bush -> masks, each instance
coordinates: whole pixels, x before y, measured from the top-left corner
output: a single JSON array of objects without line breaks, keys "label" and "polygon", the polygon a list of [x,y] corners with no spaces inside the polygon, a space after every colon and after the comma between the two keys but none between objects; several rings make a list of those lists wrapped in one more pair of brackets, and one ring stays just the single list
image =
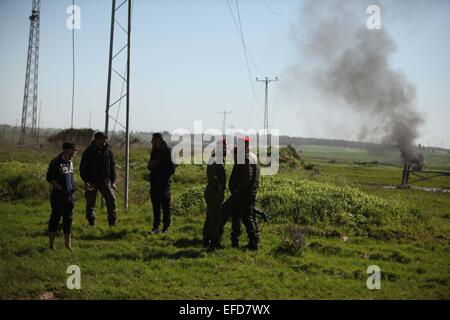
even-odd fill
[{"label": "bush", "polygon": [[[39,162],[35,163],[26,163],[14,161],[7,162],[0,162],[0,200],[5,201],[30,200],[44,201],[49,199],[52,186],[46,181],[46,176],[48,165]],[[76,199],[82,199],[83,195],[83,190],[81,180],[78,174],[75,174],[75,181],[77,186]]]},{"label": "bush", "polygon": [[205,185],[198,185],[189,188],[184,191],[176,196],[174,198],[172,202],[172,206],[175,212],[180,215],[200,214],[204,214],[206,211],[206,204],[204,200],[204,193]]},{"label": "bush", "polygon": [[285,234],[282,242],[276,250],[276,253],[281,254],[286,254],[294,256],[298,256],[302,254],[305,248],[305,238],[299,226],[295,225],[289,227],[285,230]]},{"label": "bush", "polygon": [[400,217],[404,210],[392,206],[380,198],[372,196],[353,188],[347,187],[340,187],[329,184],[309,181],[273,178],[262,179],[261,188],[258,200],[263,209],[276,217],[284,217],[297,224],[308,225],[320,223],[346,228],[357,233],[367,234],[370,227],[377,227],[388,224],[388,220]]},{"label": "bush", "polygon": [[59,144],[63,142],[73,142],[82,145],[88,145],[93,138],[95,132],[91,129],[67,129],[59,132],[53,135],[48,138],[48,142],[52,143]]},{"label": "bush", "polygon": [[45,199],[49,193],[50,187],[45,178],[47,168],[44,165],[31,163],[24,163],[12,161],[13,162],[0,162],[0,200],[5,201],[14,201],[22,199]]}]

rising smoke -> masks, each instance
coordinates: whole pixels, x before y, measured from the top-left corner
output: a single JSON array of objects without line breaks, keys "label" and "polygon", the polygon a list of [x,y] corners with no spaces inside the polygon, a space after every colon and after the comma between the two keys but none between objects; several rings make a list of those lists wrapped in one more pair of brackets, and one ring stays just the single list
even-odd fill
[{"label": "rising smoke", "polygon": [[314,0],[306,3],[301,9],[297,27],[298,33],[302,32],[303,43],[298,41],[302,54],[299,63],[302,67],[294,66],[290,72],[305,70],[305,63],[309,66],[308,72],[312,76],[314,85],[321,96],[338,101],[364,116],[368,121],[363,126],[358,138],[374,137],[380,142],[397,146],[404,162],[421,163],[423,158],[418,152],[415,146],[415,141],[419,136],[419,129],[424,121],[422,116],[415,110],[416,90],[403,73],[393,68],[389,60],[396,51],[396,45],[384,27],[380,30],[369,30],[366,26],[366,9],[369,4],[361,4],[362,1],[320,1]]}]

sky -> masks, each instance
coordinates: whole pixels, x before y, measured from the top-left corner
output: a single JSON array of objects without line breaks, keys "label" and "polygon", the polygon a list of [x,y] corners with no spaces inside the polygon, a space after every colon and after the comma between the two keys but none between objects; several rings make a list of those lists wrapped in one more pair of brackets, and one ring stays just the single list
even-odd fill
[{"label": "sky", "polygon": [[[287,135],[296,136],[355,140],[358,136],[358,126],[347,111],[324,105],[310,94],[311,88],[294,83],[287,73],[291,66],[302,58],[299,43],[292,30],[302,23],[298,19],[304,1],[284,0],[177,0],[134,0],[131,62],[130,125],[132,131],[158,131],[184,128],[193,131],[194,121],[203,121],[203,129],[223,127],[221,111],[231,111],[227,118],[227,127],[260,129],[263,125],[264,86],[254,78],[278,77],[280,81],[271,83],[269,89],[269,126]],[[397,44],[397,51],[390,61],[394,69],[401,70],[417,88],[417,109],[425,118],[417,143],[450,148],[450,12],[450,0],[379,1],[383,26]],[[111,6],[111,0],[75,0],[81,11],[81,29],[75,31],[76,55],[76,70],[74,126],[78,128],[89,127],[90,113],[92,128],[104,129]],[[72,32],[66,27],[67,9],[72,0],[42,0],[41,15],[39,83],[39,99],[42,103],[41,127],[70,128],[72,85]],[[0,0],[0,112],[0,123],[15,124],[21,120],[31,4],[31,0]],[[242,42],[229,8],[229,3],[236,20],[238,3],[244,39],[249,61],[247,68]],[[354,10],[364,26],[368,17],[363,5],[358,5]],[[120,97],[121,81],[116,75],[113,84],[113,97]],[[115,69],[124,70],[123,60],[117,59]],[[119,117],[123,122],[125,107],[121,106]],[[123,40],[122,33],[117,40],[116,52]],[[118,20],[125,24],[123,13],[118,12]],[[296,97],[292,98],[292,88],[296,89]],[[368,5],[376,2],[361,0]]]}]

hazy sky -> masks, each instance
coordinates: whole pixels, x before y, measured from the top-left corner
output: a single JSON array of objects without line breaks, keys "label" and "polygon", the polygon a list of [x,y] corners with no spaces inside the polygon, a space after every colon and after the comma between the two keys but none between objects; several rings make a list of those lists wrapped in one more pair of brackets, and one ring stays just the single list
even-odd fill
[{"label": "hazy sky", "polygon": [[[171,130],[178,128],[193,129],[194,120],[203,120],[205,128],[221,128],[222,122],[221,110],[229,110],[228,126],[259,129],[263,124],[263,109],[264,92],[262,84],[254,81],[256,77],[279,77],[280,81],[270,85],[270,127],[280,129],[281,133],[298,136],[357,139],[359,128],[349,111],[326,106],[315,100],[309,87],[287,81],[285,75],[290,66],[301,58],[298,42],[294,36],[289,21],[296,26],[302,25],[298,18],[303,1],[285,0],[240,0],[239,5],[246,46],[250,55],[250,80],[245,62],[243,47],[226,0],[135,0],[133,18],[131,101],[131,129],[144,131]],[[421,130],[422,135],[418,143],[450,147],[450,0],[422,1],[380,1],[383,27],[397,43],[397,52],[391,61],[394,68],[402,71],[417,88],[417,109],[427,119]],[[88,127],[91,109],[93,128],[104,128],[104,118],[111,5],[109,0],[76,0],[81,9],[81,29],[76,31],[76,95],[74,123],[76,127]],[[72,75],[71,31],[66,28],[67,8],[72,1],[58,0],[42,0],[39,89],[39,96],[43,106],[41,127],[70,127]],[[0,0],[0,67],[1,123],[15,124],[21,118],[31,4],[31,0]],[[354,10],[364,26],[368,17],[365,8],[376,1],[362,1]],[[115,77],[115,97],[120,95],[120,80]],[[236,17],[236,0],[229,0]],[[124,70],[125,66],[118,59],[116,69]],[[260,103],[255,102],[252,84]],[[297,38],[302,36],[302,30],[297,30]],[[293,87],[297,93],[292,96]]]}]

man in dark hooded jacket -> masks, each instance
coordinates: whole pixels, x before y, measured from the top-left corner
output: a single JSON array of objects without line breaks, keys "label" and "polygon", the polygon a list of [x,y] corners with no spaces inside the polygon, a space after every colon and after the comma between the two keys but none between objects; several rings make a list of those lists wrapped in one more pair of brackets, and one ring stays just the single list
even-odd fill
[{"label": "man in dark hooded jacket", "polygon": [[170,210],[171,190],[171,177],[175,171],[175,165],[172,161],[171,154],[171,150],[163,139],[163,135],[160,133],[154,133],[152,139],[152,148],[150,160],[148,164],[148,169],[150,172],[150,191],[153,208],[153,224],[152,233],[155,234],[160,233],[161,207],[163,212],[163,233],[167,233],[171,222]]},{"label": "man in dark hooded jacket", "polygon": [[116,224],[116,201],[114,193],[116,189],[115,183],[116,179],[115,161],[111,150],[106,142],[107,136],[101,132],[97,132],[94,140],[83,153],[80,165],[80,175],[85,184],[86,212],[86,218],[92,227],[95,223],[95,215],[94,211],[96,203],[97,191],[99,191],[106,202],[108,214],[108,220],[110,227]]},{"label": "man in dark hooded jacket", "polygon": [[218,142],[215,150],[207,165],[207,184],[204,195],[207,206],[206,218],[204,223],[203,232],[203,243],[204,247],[208,247],[214,249],[219,249],[223,248],[220,242],[220,221],[222,214],[222,204],[224,200],[224,195],[226,187],[226,172],[225,165],[227,141],[225,139]]}]

